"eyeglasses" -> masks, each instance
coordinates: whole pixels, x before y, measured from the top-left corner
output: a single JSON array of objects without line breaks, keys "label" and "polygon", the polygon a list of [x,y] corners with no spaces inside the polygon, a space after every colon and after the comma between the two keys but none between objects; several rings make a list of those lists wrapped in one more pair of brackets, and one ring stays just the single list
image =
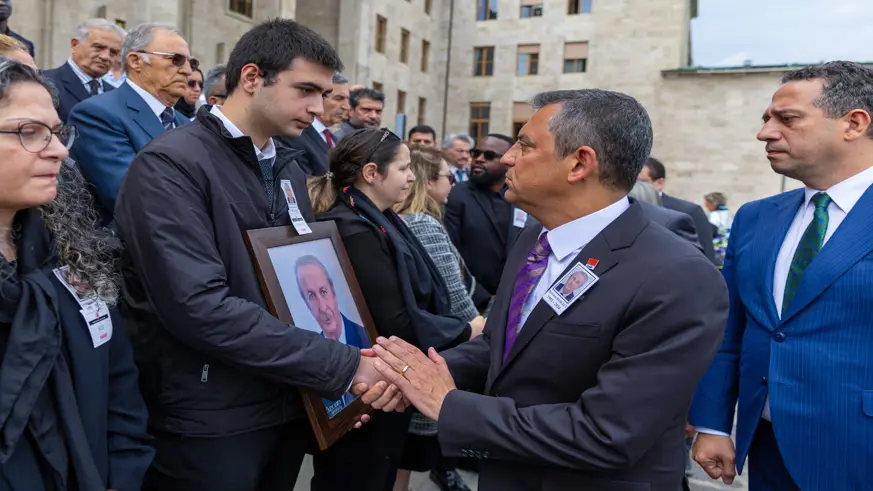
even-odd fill
[{"label": "eyeglasses", "polygon": [[144,54],[149,54],[163,56],[166,58],[170,59],[172,64],[177,67],[183,67],[186,62],[189,63],[192,71],[199,69],[199,61],[193,57],[178,53],[157,52],[141,51],[137,51],[137,53]]},{"label": "eyeglasses", "polygon": [[25,122],[19,124],[18,130],[0,130],[0,134],[17,134],[23,148],[29,152],[34,153],[39,153],[46,149],[51,142],[52,135],[57,136],[58,140],[69,150],[72,146],[77,134],[76,127],[64,125],[54,132],[49,126],[42,123],[36,122]]},{"label": "eyeglasses", "polygon": [[485,161],[490,161],[501,158],[504,155],[490,150],[472,149],[470,152],[471,157],[475,159],[480,156],[484,156]]},{"label": "eyeglasses", "polygon": [[193,87],[198,86],[202,89],[203,87],[203,83],[202,81],[192,80],[188,80],[187,82],[187,86],[191,88],[195,88]]},{"label": "eyeglasses", "polygon": [[439,177],[444,177],[448,178],[449,184],[453,186],[457,183],[457,179],[456,176],[452,173],[447,173],[449,174],[439,174]]},{"label": "eyeglasses", "polygon": [[[374,148],[368,157],[365,161],[365,164],[371,162],[374,155],[380,146],[387,138],[394,134],[390,130],[386,128],[382,128],[382,135],[380,140]],[[395,134],[394,137],[400,139]]]}]

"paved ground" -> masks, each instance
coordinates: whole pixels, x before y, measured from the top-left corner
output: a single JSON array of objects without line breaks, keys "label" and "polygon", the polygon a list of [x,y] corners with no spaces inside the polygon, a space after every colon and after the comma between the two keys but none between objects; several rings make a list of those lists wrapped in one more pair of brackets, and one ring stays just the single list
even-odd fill
[{"label": "paved ground", "polygon": [[[745,476],[739,476],[732,486],[726,486],[719,481],[718,482],[711,480],[695,463],[695,474],[691,481],[691,491],[733,490],[747,490],[748,488]],[[411,491],[439,491],[439,488],[431,482],[427,474],[421,473],[414,473],[412,480]],[[297,485],[293,491],[309,491],[309,483],[312,473],[310,461],[308,457],[301,470],[301,475]],[[462,474],[473,491],[477,491],[476,484],[478,479],[475,474],[462,471]]]}]

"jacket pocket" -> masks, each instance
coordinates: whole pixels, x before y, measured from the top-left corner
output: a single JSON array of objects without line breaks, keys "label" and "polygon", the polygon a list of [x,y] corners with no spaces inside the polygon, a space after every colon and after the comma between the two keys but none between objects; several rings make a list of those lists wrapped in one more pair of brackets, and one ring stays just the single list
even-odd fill
[{"label": "jacket pocket", "polygon": [[598,338],[600,333],[600,326],[595,324],[586,324],[576,323],[558,320],[553,320],[544,326],[544,331],[549,333],[575,337]]},{"label": "jacket pocket", "polygon": [[861,394],[862,398],[862,409],[864,414],[869,417],[873,417],[873,390],[863,390]]}]

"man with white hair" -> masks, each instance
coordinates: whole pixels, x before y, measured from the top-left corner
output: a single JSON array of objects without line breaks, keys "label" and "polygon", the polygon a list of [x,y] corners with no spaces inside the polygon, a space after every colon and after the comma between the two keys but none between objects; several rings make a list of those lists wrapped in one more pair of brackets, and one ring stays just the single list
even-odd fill
[{"label": "man with white hair", "polygon": [[469,180],[470,169],[472,162],[471,151],[475,144],[474,140],[469,135],[463,134],[450,134],[445,139],[443,143],[443,148],[448,160],[450,171],[454,174],[458,182],[464,182]]},{"label": "man with white hair", "polygon": [[85,100],[74,107],[69,116],[69,123],[75,125],[79,134],[71,152],[85,176],[93,185],[104,219],[108,223],[113,213],[117,194],[131,161],[144,146],[165,132],[188,122],[187,118],[175,112],[174,106],[185,93],[189,76],[200,64],[191,56],[187,42],[174,27],[160,24],[143,24],[130,31],[123,42],[122,57],[128,78],[119,88],[103,95]]},{"label": "man with white hair", "polygon": [[98,18],[85,21],[76,27],[71,42],[71,57],[59,67],[45,71],[43,75],[52,80],[58,90],[59,100],[59,117],[66,122],[73,107],[80,102],[90,97],[112,90],[113,86],[102,79],[110,70],[113,57],[120,56],[124,32],[120,27],[105,19]]}]

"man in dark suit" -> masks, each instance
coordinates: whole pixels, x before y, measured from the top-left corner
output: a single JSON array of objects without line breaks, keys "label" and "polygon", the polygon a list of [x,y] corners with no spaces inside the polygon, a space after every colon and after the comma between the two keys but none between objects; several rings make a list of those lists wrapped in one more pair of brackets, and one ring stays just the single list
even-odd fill
[{"label": "man in dark suit", "polygon": [[715,263],[715,259],[713,243],[714,227],[709,221],[702,207],[694,203],[670,196],[663,192],[666,179],[666,170],[664,165],[657,159],[649,157],[639,175],[639,179],[650,183],[658,189],[661,194],[662,203],[665,208],[688,214],[693,219],[700,243],[707,258]]},{"label": "man in dark suit", "polygon": [[11,30],[8,25],[8,21],[12,14],[12,0],[0,0],[0,32],[17,40],[23,44],[26,48],[31,57],[35,56],[34,46],[32,42],[21,35]]},{"label": "man in dark suit", "polygon": [[[687,241],[652,223],[637,204],[626,199],[651,149],[653,132],[647,113],[633,98],[618,93],[592,89],[543,93],[534,98],[535,113],[519,134],[519,142],[502,158],[508,170],[506,198],[535,216],[544,227],[527,227],[510,255],[484,335],[443,354],[444,358],[431,349],[427,356],[400,340],[380,338],[374,350],[382,361],[377,367],[424,416],[438,419],[440,444],[444,455],[480,458],[480,491],[516,491],[584,489],[619,491],[677,491],[684,475],[683,440],[687,412],[693,392],[717,350],[727,321],[728,292],[717,268]],[[545,296],[549,288],[580,263],[599,279],[558,314]],[[365,393],[367,403],[380,391]]]},{"label": "man in dark suit", "polygon": [[86,178],[93,186],[105,220],[109,222],[112,216],[118,192],[131,161],[144,146],[165,132],[188,122],[187,118],[175,112],[174,105],[185,93],[188,77],[198,64],[189,54],[188,45],[176,29],[156,24],[143,24],[130,31],[123,45],[123,57],[127,67],[128,79],[122,86],[103,95],[92,97],[76,105],[70,114],[69,122],[76,126],[79,134],[71,152]]},{"label": "man in dark suit", "polygon": [[339,130],[335,132],[337,140],[358,129],[367,128],[379,128],[381,124],[385,100],[384,94],[377,90],[370,88],[360,88],[350,92],[349,100],[350,108],[348,117],[348,121],[343,122]]},{"label": "man in dark suit", "polygon": [[472,300],[481,311],[496,292],[507,256],[508,244],[513,243],[526,223],[526,216],[520,221],[515,219],[516,208],[504,199],[506,167],[499,161],[515,140],[503,134],[490,134],[484,138],[479,147],[470,151],[473,158],[470,175],[470,181],[461,183],[452,189],[445,209],[444,224],[449,235],[477,282],[477,287]]},{"label": "man in dark suit", "polygon": [[120,27],[105,19],[90,19],[77,26],[71,42],[71,56],[64,64],[57,68],[44,71],[44,75],[52,80],[58,90],[59,100],[59,117],[66,122],[73,107],[80,102],[92,96],[100,95],[115,88],[102,79],[111,68],[112,58],[121,54],[123,38],[123,32]]},{"label": "man in dark suit", "polygon": [[306,128],[299,137],[277,137],[275,141],[279,151],[297,152],[294,157],[302,171],[308,176],[320,176],[325,174],[329,171],[328,156],[330,149],[334,148],[338,139],[329,128],[342,122],[349,112],[349,98],[348,81],[341,73],[335,73],[333,79],[332,90],[324,99],[324,112],[314,118],[311,125]]}]

